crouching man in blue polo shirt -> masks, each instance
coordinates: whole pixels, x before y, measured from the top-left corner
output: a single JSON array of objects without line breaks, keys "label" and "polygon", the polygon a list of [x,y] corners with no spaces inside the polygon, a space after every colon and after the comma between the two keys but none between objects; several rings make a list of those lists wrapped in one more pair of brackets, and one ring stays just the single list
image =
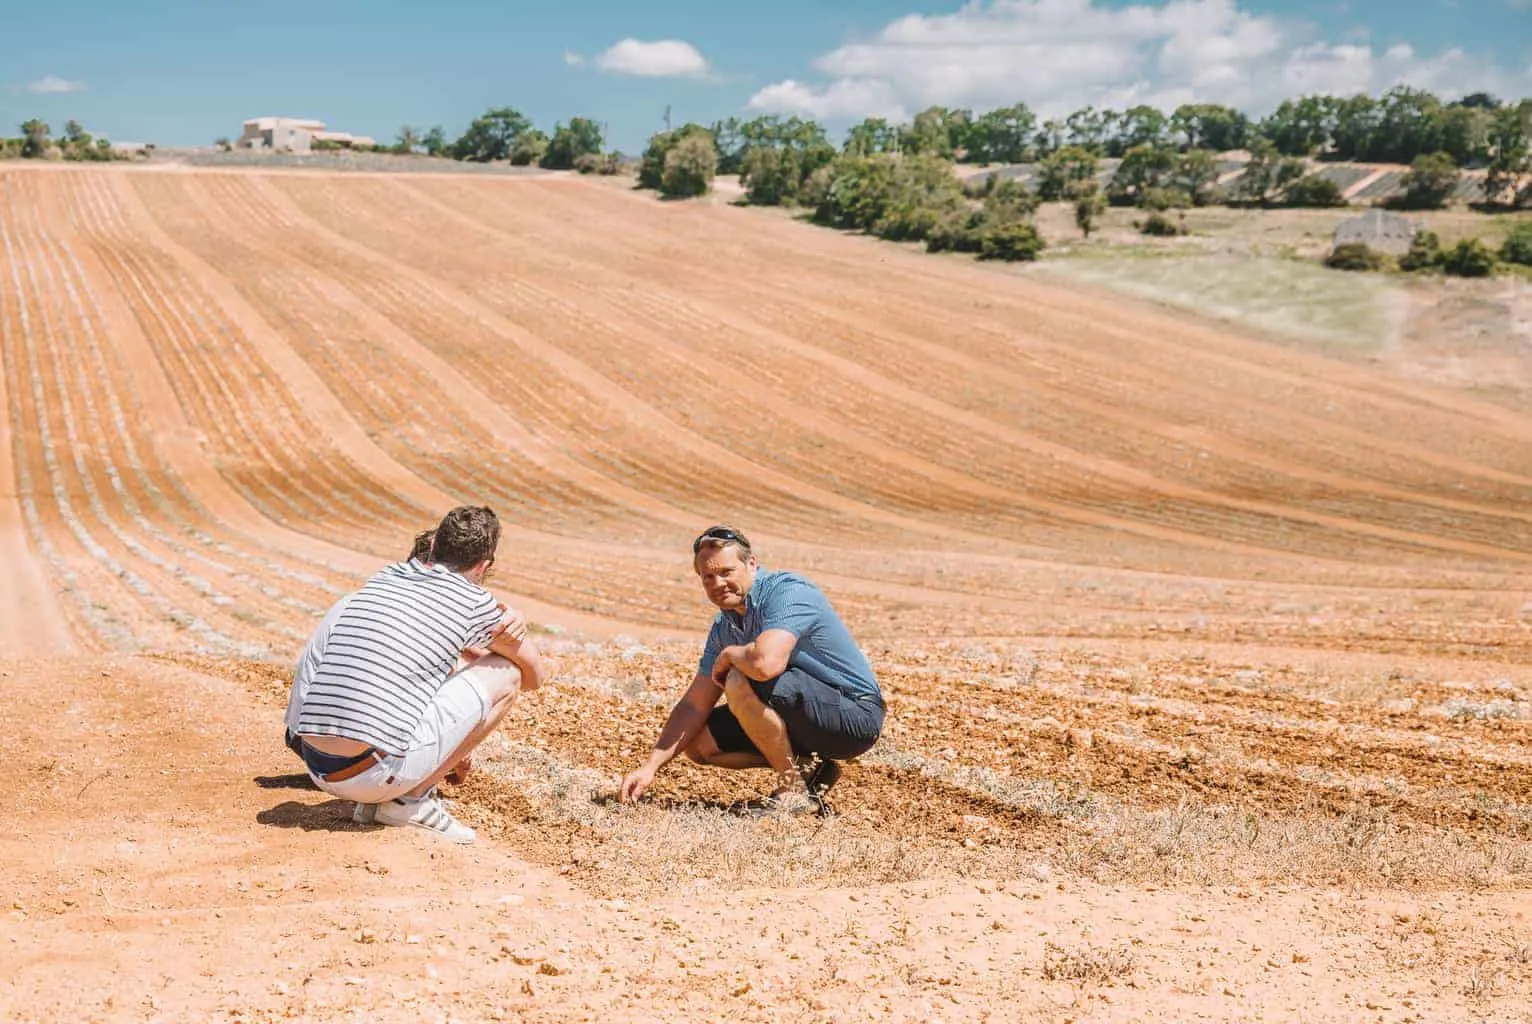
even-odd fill
[{"label": "crouching man in blue polo shirt", "polygon": [[682,752],[694,762],[730,769],[772,768],[777,785],[764,804],[769,811],[793,814],[824,811],[823,797],[840,777],[839,761],[859,756],[875,745],[884,724],[885,704],[872,667],[821,590],[798,573],[761,569],[746,537],[734,529],[721,526],[704,531],[693,544],[694,566],[707,597],[718,609],[693,684],[673,708],[646,763],[622,779],[620,799],[634,802],[652,783],[658,770]]}]

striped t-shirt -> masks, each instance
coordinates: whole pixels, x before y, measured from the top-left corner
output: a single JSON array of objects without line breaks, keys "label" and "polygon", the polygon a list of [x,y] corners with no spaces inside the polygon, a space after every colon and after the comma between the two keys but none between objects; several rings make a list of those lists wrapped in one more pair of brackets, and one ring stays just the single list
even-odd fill
[{"label": "striped t-shirt", "polygon": [[382,568],[360,589],[344,599],[344,606],[310,642],[310,651],[323,650],[317,658],[305,656],[297,666],[302,697],[297,719],[297,733],[338,736],[369,743],[388,754],[404,754],[431,699],[454,669],[461,650],[468,646],[485,646],[501,615],[491,592],[448,568],[411,559]]}]

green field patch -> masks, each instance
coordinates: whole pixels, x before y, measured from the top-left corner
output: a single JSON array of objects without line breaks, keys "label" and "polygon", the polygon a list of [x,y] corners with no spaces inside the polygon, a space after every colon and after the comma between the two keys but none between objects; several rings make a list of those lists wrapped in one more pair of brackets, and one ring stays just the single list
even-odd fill
[{"label": "green field patch", "polygon": [[1394,341],[1403,319],[1408,299],[1403,286],[1384,277],[1339,272],[1293,260],[1265,257],[1171,255],[1151,257],[1141,255],[1115,254],[1053,260],[1039,266],[1036,271],[1085,282],[1266,332],[1280,339],[1320,344],[1327,349],[1358,355],[1381,351]]}]

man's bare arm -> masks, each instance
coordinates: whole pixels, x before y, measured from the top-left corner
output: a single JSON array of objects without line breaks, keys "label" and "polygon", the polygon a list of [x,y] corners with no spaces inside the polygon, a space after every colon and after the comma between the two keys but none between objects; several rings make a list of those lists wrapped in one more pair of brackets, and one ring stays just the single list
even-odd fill
[{"label": "man's bare arm", "polygon": [[619,797],[625,801],[636,800],[651,783],[657,771],[691,745],[705,726],[710,713],[717,702],[720,691],[707,674],[699,672],[686,692],[674,706],[663,727],[645,764],[627,775],[622,782]]},{"label": "man's bare arm", "polygon": [[718,685],[722,685],[730,668],[738,669],[743,675],[758,681],[772,680],[786,670],[798,639],[796,635],[784,629],[771,629],[763,632],[750,644],[727,647],[722,650],[712,668],[711,677]]},{"label": "man's bare arm", "polygon": [[527,691],[538,689],[544,681],[544,670],[540,653],[534,641],[529,636],[524,636],[520,639],[515,638],[509,630],[494,638],[489,645],[489,651],[504,656],[518,667],[521,675],[520,690]]}]

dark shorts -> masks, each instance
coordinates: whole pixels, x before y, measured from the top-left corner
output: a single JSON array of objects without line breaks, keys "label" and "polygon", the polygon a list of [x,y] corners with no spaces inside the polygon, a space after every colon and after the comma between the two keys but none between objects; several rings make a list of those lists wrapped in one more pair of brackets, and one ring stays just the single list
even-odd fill
[{"label": "dark shorts", "polygon": [[[886,710],[880,698],[870,696],[853,698],[802,670],[791,668],[773,680],[751,683],[756,695],[783,719],[793,751],[797,755],[817,754],[826,759],[843,760],[860,756],[875,744],[882,730]],[[707,725],[714,740],[722,752],[759,752],[726,703],[720,703],[711,712]]]}]

